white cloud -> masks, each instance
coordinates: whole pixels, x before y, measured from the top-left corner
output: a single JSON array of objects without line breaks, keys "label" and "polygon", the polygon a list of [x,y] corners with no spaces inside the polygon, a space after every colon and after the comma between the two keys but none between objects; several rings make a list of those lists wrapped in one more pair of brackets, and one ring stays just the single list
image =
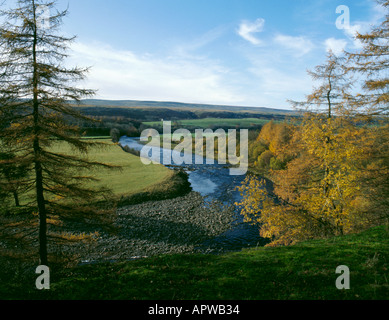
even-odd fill
[{"label": "white cloud", "polygon": [[245,56],[249,63],[249,67],[245,70],[248,75],[246,82],[244,84],[253,94],[250,98],[255,99],[256,105],[287,109],[292,109],[291,105],[286,101],[289,99],[299,101],[303,101],[306,95],[310,93],[312,88],[312,81],[306,71],[311,65],[310,59],[298,59],[291,64],[290,55],[281,50],[273,50],[273,48],[265,48],[265,50],[255,51],[250,51],[246,50]]},{"label": "white cloud", "polygon": [[330,50],[336,55],[338,55],[340,54],[345,50],[348,43],[345,39],[341,39],[329,38],[324,42],[327,51],[331,51]]},{"label": "white cloud", "polygon": [[363,43],[359,40],[356,37],[358,33],[362,33],[368,30],[369,28],[369,24],[367,23],[361,23],[357,24],[351,25],[349,27],[344,29],[344,32],[347,37],[353,42],[354,48],[359,49],[360,49],[363,47]]},{"label": "white cloud", "polygon": [[240,25],[238,31],[237,31],[240,36],[254,45],[259,45],[263,42],[252,34],[262,32],[265,24],[265,20],[261,18],[260,18],[253,22],[247,21],[243,21]]},{"label": "white cloud", "polygon": [[77,43],[72,46],[73,56],[69,62],[73,65],[92,66],[91,70],[87,78],[87,86],[98,90],[98,98],[111,99],[121,99],[171,101],[186,102],[225,104],[233,104],[244,99],[228,84],[229,70],[213,61],[202,58],[196,60],[180,57],[157,58],[151,55],[138,55],[130,51],[121,51],[103,44],[87,44]]},{"label": "white cloud", "polygon": [[302,56],[308,53],[314,48],[314,44],[308,39],[302,36],[295,37],[286,35],[278,34],[274,39],[275,42],[292,51],[297,56]]},{"label": "white cloud", "polygon": [[385,10],[382,6],[375,2],[371,10],[371,16],[370,20],[366,21],[356,21],[351,25],[347,28],[344,28],[343,30],[348,39],[351,40],[355,49],[359,49],[363,48],[363,44],[360,40],[356,38],[357,34],[358,33],[362,34],[370,32],[371,28],[376,25],[380,24],[382,19],[385,18]]},{"label": "white cloud", "polygon": [[193,51],[197,51],[216,41],[221,37],[227,32],[227,28],[224,26],[219,26],[210,30],[205,33],[194,39],[190,39],[184,43],[181,43],[174,48],[177,54],[182,56],[186,56],[190,55]]},{"label": "white cloud", "polygon": [[303,100],[305,95],[309,93],[312,87],[312,82],[310,78],[304,70],[296,69],[292,73],[290,69],[285,71],[275,67],[267,66],[265,65],[253,67],[250,71],[258,78],[258,88],[262,95],[261,100],[266,103],[272,103],[277,102],[280,107],[287,107],[291,108],[286,101],[287,99]]}]

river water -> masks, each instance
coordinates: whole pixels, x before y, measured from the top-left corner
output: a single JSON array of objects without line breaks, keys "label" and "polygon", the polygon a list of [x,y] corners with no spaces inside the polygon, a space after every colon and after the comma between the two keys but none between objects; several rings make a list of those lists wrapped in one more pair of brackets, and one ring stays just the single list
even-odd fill
[{"label": "river water", "polygon": [[[192,164],[177,164],[172,161],[172,165],[165,165],[171,168],[179,166],[188,174],[192,189],[202,195],[207,201],[211,202],[215,200],[228,205],[240,200],[240,195],[236,188],[245,179],[245,175],[241,176],[234,176],[230,175],[230,167],[220,164],[215,160],[215,164],[205,164],[205,159],[201,158],[199,162],[199,155],[193,155]],[[260,246],[266,245],[267,241],[259,236],[258,227],[253,226],[243,222],[243,218],[236,210],[234,220],[231,226],[231,229],[217,237],[203,243],[203,246],[217,252],[238,251],[245,248]],[[165,155],[173,156],[177,151],[155,147],[150,147],[148,158],[157,162]],[[144,147],[139,138],[122,137],[119,142],[122,146],[126,146],[139,151]],[[196,164],[194,163],[204,162],[204,164]]]}]

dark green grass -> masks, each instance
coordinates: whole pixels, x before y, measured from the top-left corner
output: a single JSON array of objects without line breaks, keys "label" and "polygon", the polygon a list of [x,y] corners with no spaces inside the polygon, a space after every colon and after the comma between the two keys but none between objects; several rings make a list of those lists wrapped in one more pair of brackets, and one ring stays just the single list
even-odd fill
[{"label": "dark green grass", "polygon": [[[389,299],[389,276],[388,267],[389,251],[388,230],[385,226],[373,228],[360,234],[351,235],[325,240],[313,240],[289,247],[248,249],[241,252],[222,255],[169,255],[128,262],[83,266],[52,275],[51,290],[43,293],[26,287],[22,297],[13,296],[22,288],[5,289],[4,282],[0,291],[16,298],[49,299],[72,299],[144,300],[285,300],[324,300]],[[338,290],[334,284],[338,276],[335,271],[339,265],[349,266],[351,273],[351,290]]]}]

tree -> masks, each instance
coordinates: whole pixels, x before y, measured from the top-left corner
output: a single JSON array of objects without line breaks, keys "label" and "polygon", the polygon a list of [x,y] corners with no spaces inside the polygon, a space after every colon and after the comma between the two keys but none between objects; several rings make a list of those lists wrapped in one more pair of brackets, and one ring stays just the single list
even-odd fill
[{"label": "tree", "polygon": [[119,142],[120,136],[120,131],[116,128],[114,128],[110,130],[110,135],[113,142],[115,143]]},{"label": "tree", "polygon": [[[68,124],[67,119],[71,118],[89,120],[68,103],[77,103],[82,98],[92,96],[95,91],[76,87],[74,83],[84,78],[88,69],[76,68],[65,68],[63,64],[69,44],[75,39],[61,36],[58,32],[63,18],[68,12],[56,10],[56,1],[46,2],[35,0],[18,0],[15,8],[1,12],[5,22],[0,28],[0,82],[1,122],[5,127],[0,133],[0,140],[5,144],[12,147],[11,151],[15,156],[8,165],[17,165],[21,163],[28,169],[29,177],[27,192],[35,191],[34,199],[27,205],[39,213],[39,250],[40,264],[48,265],[47,233],[48,229],[47,219],[52,215],[67,217],[77,214],[78,218],[85,217],[98,213],[92,204],[104,190],[98,192],[87,187],[85,183],[95,178],[85,175],[84,170],[96,167],[110,167],[101,163],[88,160],[87,153],[90,148],[97,146],[95,142],[82,141],[78,127]],[[75,150],[72,154],[55,150],[59,143],[68,144]]]},{"label": "tree", "polygon": [[362,45],[362,50],[355,52],[346,52],[349,62],[349,66],[348,70],[353,73],[356,73],[362,77],[362,89],[365,91],[359,93],[356,98],[359,105],[364,107],[365,114],[374,115],[388,115],[389,110],[388,106],[389,102],[389,78],[387,70],[389,66],[389,13],[388,15],[389,4],[389,0],[376,0],[379,5],[385,10],[386,14],[384,21],[378,26],[372,28],[370,32],[364,34],[356,33],[356,40],[360,41]]},{"label": "tree", "polygon": [[369,208],[370,212],[374,211],[382,219],[388,219],[389,195],[389,118],[389,79],[388,75],[389,59],[389,0],[376,0],[386,14],[384,19],[380,25],[374,27],[368,32],[364,34],[357,33],[356,40],[360,41],[362,45],[361,49],[355,52],[345,52],[348,59],[348,72],[362,78],[361,92],[354,99],[356,105],[363,108],[363,112],[359,115],[363,122],[369,121],[372,125],[365,128],[368,133],[363,148],[366,152],[369,158],[362,172],[364,181],[366,194],[370,200],[371,204]]},{"label": "tree", "polygon": [[285,148],[288,146],[290,138],[293,134],[291,132],[293,128],[288,122],[275,123],[272,120],[263,126],[256,138],[251,140],[249,152],[251,165],[257,169],[268,174],[269,169],[278,170],[284,167],[289,157]]},{"label": "tree", "polygon": [[349,103],[351,95],[346,91],[352,86],[343,64],[344,59],[330,52],[326,63],[309,72],[313,79],[319,81],[319,86],[302,102],[292,102],[295,107],[303,111],[302,121],[293,131],[293,137],[285,149],[293,151],[294,155],[288,163],[285,170],[273,171],[274,192],[269,192],[257,178],[248,178],[240,189],[243,199],[238,205],[242,207],[242,213],[248,221],[260,224],[261,236],[273,239],[272,245],[288,245],[301,240],[332,235],[340,235],[356,229],[362,225],[366,226],[368,222],[354,203],[363,196],[360,188],[359,165],[363,157],[359,147],[363,134],[363,129],[357,127],[350,115],[353,111],[354,105]]},{"label": "tree", "polygon": [[[344,64],[345,58],[335,55],[331,50],[328,55],[326,64],[317,66],[314,71],[308,71],[314,81],[321,81],[321,85],[312,92],[307,98],[307,102],[291,102],[296,108],[305,106],[306,115],[302,127],[304,135],[306,146],[310,145],[307,151],[321,157],[323,161],[324,180],[324,193],[328,194],[331,184],[329,180],[330,176],[332,153],[340,151],[335,149],[339,147],[334,140],[341,136],[339,131],[344,124],[348,120],[348,116],[352,113],[351,108],[352,104],[348,103],[351,96],[348,92],[351,86],[351,81],[347,78]],[[323,150],[321,155],[319,150]]]},{"label": "tree", "polygon": [[[292,156],[285,169],[274,171],[272,178],[275,186],[272,191],[265,187],[265,182],[249,176],[241,186],[242,200],[239,204],[246,221],[260,225],[261,236],[273,239],[271,245],[289,245],[301,240],[342,234],[366,228],[382,223],[383,218],[388,218],[389,180],[389,161],[388,88],[389,82],[387,70],[389,63],[388,40],[389,14],[386,18],[380,26],[372,28],[370,33],[356,35],[363,45],[362,50],[342,56],[337,56],[330,52],[326,63],[309,72],[313,79],[320,82],[304,102],[291,102],[294,107],[302,111],[302,122],[295,125],[295,130],[287,148]],[[388,13],[389,0],[377,0]],[[359,88],[353,85],[362,83]],[[360,92],[356,94],[351,90]]]}]

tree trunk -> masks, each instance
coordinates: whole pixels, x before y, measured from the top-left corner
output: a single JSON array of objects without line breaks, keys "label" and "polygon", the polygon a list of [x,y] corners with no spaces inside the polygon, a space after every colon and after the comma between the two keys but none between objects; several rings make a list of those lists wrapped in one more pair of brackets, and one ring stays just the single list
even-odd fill
[{"label": "tree trunk", "polygon": [[33,54],[33,104],[34,132],[35,136],[33,144],[34,155],[36,188],[36,197],[39,215],[39,243],[40,247],[39,252],[41,265],[48,265],[47,250],[47,216],[44,196],[43,177],[43,173],[41,159],[41,152],[39,136],[40,132],[39,117],[39,112],[38,79],[37,56],[37,42],[38,38],[37,31],[36,8],[34,0],[32,0],[34,19],[34,25]]},{"label": "tree trunk", "polygon": [[[39,240],[40,248],[39,252],[40,256],[40,264],[48,266],[47,251],[47,218],[45,202],[43,188],[42,167],[40,162],[36,160],[35,164],[36,182],[36,193],[39,215]],[[35,143],[34,148],[35,150]]]},{"label": "tree trunk", "polygon": [[[329,186],[327,179],[329,175],[329,165],[327,162],[328,149],[331,141],[331,137],[327,136],[325,138],[325,148],[326,152],[325,159],[325,170],[324,177],[325,181],[324,188],[324,193],[326,197],[328,196]],[[328,75],[329,89],[327,95],[328,111],[327,122],[332,118],[332,114],[331,93],[332,89],[331,76],[332,72],[331,71],[329,77]]]},{"label": "tree trunk", "polygon": [[20,207],[20,204],[18,195],[17,191],[13,191],[14,201],[15,199],[15,205],[16,207]]}]

